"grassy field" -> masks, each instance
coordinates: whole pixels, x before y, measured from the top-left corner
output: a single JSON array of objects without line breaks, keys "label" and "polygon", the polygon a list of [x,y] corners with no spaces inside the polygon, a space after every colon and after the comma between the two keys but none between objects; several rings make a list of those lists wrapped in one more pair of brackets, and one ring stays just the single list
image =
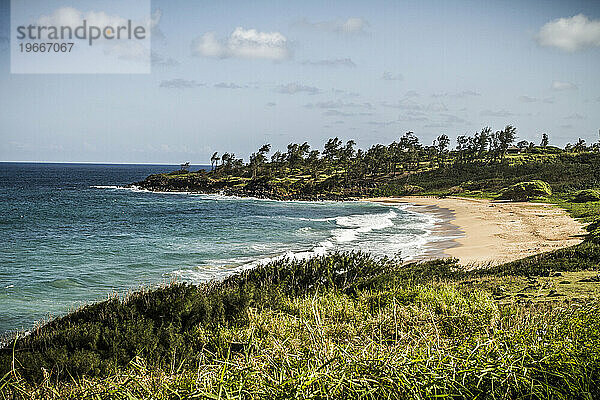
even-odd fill
[{"label": "grassy field", "polygon": [[176,284],[94,304],[44,326],[3,352],[1,359],[4,377],[0,384],[4,398],[107,398],[425,398],[443,396],[458,398],[598,398],[600,394],[600,287],[597,268],[600,246],[588,242],[573,250],[580,254],[577,264],[572,264],[569,250],[537,256],[536,265],[547,263],[556,267],[534,271],[527,259],[484,271],[466,271],[451,260],[406,265],[357,253],[334,254],[305,261],[278,261],[219,283],[201,286]]}]

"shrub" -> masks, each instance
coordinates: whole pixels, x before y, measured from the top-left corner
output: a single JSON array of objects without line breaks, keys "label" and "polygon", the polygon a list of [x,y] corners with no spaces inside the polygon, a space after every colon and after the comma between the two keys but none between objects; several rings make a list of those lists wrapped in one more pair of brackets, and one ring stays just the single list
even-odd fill
[{"label": "shrub", "polygon": [[600,229],[600,219],[595,219],[595,220],[585,227],[585,228],[588,232],[592,232],[596,231]]},{"label": "shrub", "polygon": [[575,196],[573,201],[575,202],[582,203],[586,202],[599,201],[600,199],[600,191],[593,189],[587,189],[579,191],[575,194]]},{"label": "shrub", "polygon": [[503,189],[500,194],[499,198],[502,199],[516,201],[526,201],[537,198],[550,196],[552,192],[550,185],[544,181],[538,180],[531,181],[518,183]]},{"label": "shrub", "polygon": [[409,195],[413,194],[417,194],[423,192],[423,187],[416,185],[410,185],[408,184],[404,186],[404,190],[405,194]]}]

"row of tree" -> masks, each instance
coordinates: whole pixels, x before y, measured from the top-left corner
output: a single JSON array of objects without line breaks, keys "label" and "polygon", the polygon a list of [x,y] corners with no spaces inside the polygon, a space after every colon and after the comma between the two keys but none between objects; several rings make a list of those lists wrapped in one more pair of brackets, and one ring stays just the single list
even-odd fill
[{"label": "row of tree", "polygon": [[[543,134],[539,147],[532,142],[522,141],[515,144],[517,129],[510,125],[501,130],[494,131],[488,126],[472,135],[461,135],[456,138],[456,148],[450,149],[450,138],[446,135],[439,135],[431,145],[423,145],[413,132],[408,132],[389,145],[376,144],[367,150],[355,149],[356,144],[352,139],[344,143],[338,137],[327,140],[322,151],[311,148],[307,142],[289,144],[285,152],[277,151],[268,158],[271,148],[271,144],[265,144],[250,156],[249,164],[245,164],[232,153],[214,154],[211,158],[212,169],[217,174],[249,175],[253,178],[264,176],[281,176],[289,173],[310,175],[315,178],[322,174],[341,174],[344,180],[363,179],[376,175],[405,173],[423,168],[440,168],[452,163],[466,163],[476,161],[486,163],[503,163],[508,152],[529,152],[549,147],[549,139],[547,134]],[[582,139],[576,145],[567,145],[567,151],[585,151],[590,150]],[[592,149],[598,150],[597,143]]]}]

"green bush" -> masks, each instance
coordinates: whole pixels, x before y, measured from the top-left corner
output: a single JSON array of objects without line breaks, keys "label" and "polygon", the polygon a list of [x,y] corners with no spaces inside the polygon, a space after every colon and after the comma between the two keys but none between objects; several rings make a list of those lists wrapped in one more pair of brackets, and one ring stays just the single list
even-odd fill
[{"label": "green bush", "polygon": [[532,180],[534,181],[520,182],[502,190],[499,197],[501,199],[516,201],[526,201],[537,198],[550,196],[552,192],[550,185],[544,181],[538,180]]},{"label": "green bush", "polygon": [[416,185],[408,185],[408,184],[404,186],[404,192],[408,195],[417,194],[423,192],[423,187]]},{"label": "green bush", "polygon": [[600,199],[600,191],[593,189],[587,189],[579,191],[575,194],[575,196],[573,201],[575,202],[582,203],[586,202],[599,201]]}]

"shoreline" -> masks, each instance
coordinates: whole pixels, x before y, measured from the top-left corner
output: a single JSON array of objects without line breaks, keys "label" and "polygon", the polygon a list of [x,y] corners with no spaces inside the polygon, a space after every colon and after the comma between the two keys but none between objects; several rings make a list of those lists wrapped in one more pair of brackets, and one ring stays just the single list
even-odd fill
[{"label": "shoreline", "polygon": [[408,210],[435,216],[441,220],[430,234],[433,239],[426,242],[424,253],[409,261],[426,261],[448,257],[457,258],[462,265],[473,268],[490,266],[517,260],[522,258],[579,244],[587,233],[583,228],[583,224],[570,217],[566,211],[548,203],[510,202],[461,197],[448,197],[418,196],[320,199],[279,199],[266,196],[258,197],[249,196],[245,193],[241,195],[226,193],[208,193],[181,190],[161,191],[128,185],[120,188],[153,193],[204,195],[214,195],[233,198],[293,202],[318,202],[365,201],[388,205],[400,204],[409,205]]},{"label": "shoreline", "polygon": [[[447,257],[459,258],[460,263],[468,267],[484,267],[503,263],[581,243],[583,237],[586,233],[582,224],[569,216],[566,211],[552,204],[520,202],[499,202],[490,200],[455,197],[438,198],[432,197],[406,196],[408,197],[384,197],[370,198],[362,200],[385,204],[410,204],[413,211],[429,213],[435,212],[434,207],[445,210],[448,218],[440,224],[440,229],[453,230],[452,226],[464,235],[450,239],[452,243],[431,242],[433,255],[441,253]],[[423,259],[432,259],[427,251]]]},{"label": "shoreline", "polygon": [[[459,226],[453,223],[455,216],[454,212],[447,208],[443,208],[436,205],[418,205],[410,203],[404,203],[408,204],[407,211],[433,216],[438,219],[430,233],[429,239],[423,246],[423,253],[406,262],[420,262],[451,257],[446,250],[459,246],[458,239],[464,236],[464,231],[461,230]],[[389,205],[391,203],[384,203],[376,200],[376,203]]]}]

